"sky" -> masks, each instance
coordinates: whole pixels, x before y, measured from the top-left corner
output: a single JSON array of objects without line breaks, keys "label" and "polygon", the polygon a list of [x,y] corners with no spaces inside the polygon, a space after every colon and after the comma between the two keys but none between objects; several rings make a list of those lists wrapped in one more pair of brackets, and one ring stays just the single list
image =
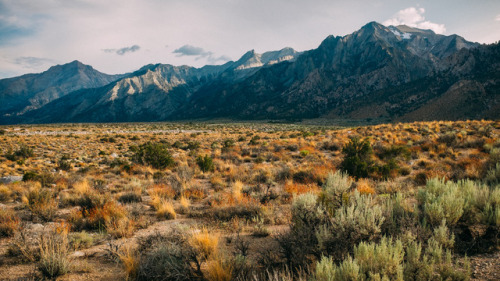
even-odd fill
[{"label": "sky", "polygon": [[326,0],[0,0],[0,78],[4,78],[45,71],[51,66],[78,60],[104,73],[113,74],[131,72],[147,64],[162,63],[200,67],[207,64],[219,64],[240,58],[246,51],[254,49],[258,53],[290,47],[302,51],[316,48],[328,35],[342,36],[352,33],[372,20],[387,25],[404,24],[434,31],[443,35],[458,34],[471,41],[482,43],[493,43],[500,40],[500,0],[427,0],[417,1],[395,0],[352,0],[348,1]]}]

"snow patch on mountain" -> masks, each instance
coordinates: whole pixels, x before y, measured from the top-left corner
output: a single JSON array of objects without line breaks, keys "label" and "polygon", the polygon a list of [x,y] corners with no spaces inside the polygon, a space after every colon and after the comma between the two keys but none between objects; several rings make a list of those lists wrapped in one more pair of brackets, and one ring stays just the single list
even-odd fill
[{"label": "snow patch on mountain", "polygon": [[411,39],[412,34],[410,33],[404,32],[406,33],[401,33],[401,32],[393,28],[390,28],[391,32],[395,34],[397,36],[402,39],[408,40]]}]

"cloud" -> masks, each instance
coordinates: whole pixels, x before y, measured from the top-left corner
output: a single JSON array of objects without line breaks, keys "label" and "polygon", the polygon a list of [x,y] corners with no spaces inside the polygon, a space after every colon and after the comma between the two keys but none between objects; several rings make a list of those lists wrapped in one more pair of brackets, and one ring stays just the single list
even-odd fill
[{"label": "cloud", "polygon": [[205,59],[210,63],[212,64],[221,61],[227,61],[232,60],[227,56],[223,55],[218,57],[214,56],[213,52],[207,51],[206,52],[203,48],[190,45],[186,44],[179,48],[174,50],[172,53],[177,54],[177,57],[190,56],[196,57],[195,58],[195,60],[204,59]]},{"label": "cloud", "polygon": [[46,58],[32,57],[26,56],[28,57],[17,57],[14,61],[13,63],[29,69],[36,69],[42,66],[55,63],[55,61],[51,59]]},{"label": "cloud", "polygon": [[130,53],[135,52],[141,49],[139,45],[132,45],[134,46],[119,48],[121,49],[104,49],[103,51],[106,53],[115,53],[118,55],[123,55],[130,52]]},{"label": "cloud", "polygon": [[411,7],[398,11],[392,18],[385,21],[381,24],[388,26],[392,25],[395,26],[401,25],[405,25],[422,29],[429,29],[434,31],[435,33],[442,34],[446,32],[446,28],[444,24],[434,23],[425,19],[424,12],[425,14],[425,8],[420,8]]},{"label": "cloud", "polygon": [[500,21],[500,14],[499,14],[495,17],[495,21]]},{"label": "cloud", "polygon": [[210,52],[205,52],[203,48],[197,47],[190,45],[183,45],[183,46],[173,51],[173,53],[177,54],[178,57],[185,56],[198,56],[205,57],[213,54]]}]

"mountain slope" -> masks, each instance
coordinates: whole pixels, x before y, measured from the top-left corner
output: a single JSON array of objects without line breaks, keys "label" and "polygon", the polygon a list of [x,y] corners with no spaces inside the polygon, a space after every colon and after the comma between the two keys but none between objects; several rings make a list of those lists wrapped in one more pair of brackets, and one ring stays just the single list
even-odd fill
[{"label": "mountain slope", "polygon": [[[458,36],[449,36],[437,35],[430,31],[420,32],[400,26],[400,32],[412,33],[404,38],[394,33],[394,27],[388,28],[372,21],[353,34],[342,37],[328,36],[318,48],[304,53],[294,62],[261,69],[254,75],[242,82],[214,91],[209,95],[205,92],[195,94],[190,104],[185,106],[180,114],[182,118],[223,117],[235,117],[249,119],[313,118],[328,114],[332,108],[341,108],[352,101],[366,96],[374,92],[411,82],[433,74],[440,63],[454,47],[449,43],[457,40]],[[474,48],[478,44],[466,42],[460,46],[455,44],[455,50]],[[432,48],[420,41],[433,42]]]},{"label": "mountain slope", "polygon": [[440,35],[428,30],[422,30],[405,26],[384,26],[372,21],[352,34],[340,37],[329,36],[315,49],[301,53],[290,48],[259,54],[252,50],[244,54],[239,60],[221,65],[198,68],[158,64],[148,65],[105,86],[75,91],[55,99],[39,108],[11,117],[2,119],[0,123],[100,122],[183,120],[204,118],[259,119],[297,119],[322,117],[326,118],[373,119],[398,121],[479,118],[500,118],[500,57],[499,44],[485,45],[469,42],[457,35]]},{"label": "mountain slope", "polygon": [[[258,54],[253,51],[247,52],[239,61],[231,62],[218,66],[207,66],[200,68],[159,64],[145,66],[139,70],[107,86],[75,92],[48,104],[39,110],[27,113],[16,119],[11,118],[10,122],[49,123],[54,122],[85,122],[90,120],[94,122],[152,121],[164,120],[172,116],[183,105],[187,103],[193,93],[199,90],[202,86],[210,84],[214,81],[227,81],[231,83],[248,77],[264,66],[294,59],[300,54],[289,47],[282,50]],[[55,116],[50,113],[55,111],[64,107],[64,116]]]},{"label": "mountain slope", "polygon": [[4,79],[0,80],[0,116],[22,114],[28,111],[39,108],[53,100],[57,99],[71,92],[85,88],[96,88],[110,83],[122,77],[122,75],[108,75],[100,72],[87,65],[85,65],[78,61],[74,61],[67,64],[54,66],[42,73],[38,74],[29,74],[14,78]]}]

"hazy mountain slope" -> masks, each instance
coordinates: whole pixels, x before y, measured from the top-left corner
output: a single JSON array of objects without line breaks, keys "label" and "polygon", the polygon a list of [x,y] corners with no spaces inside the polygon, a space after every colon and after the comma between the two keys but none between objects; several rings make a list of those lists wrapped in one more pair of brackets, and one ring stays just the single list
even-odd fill
[{"label": "hazy mountain slope", "polygon": [[[164,120],[175,115],[176,111],[183,105],[187,103],[192,94],[197,91],[204,85],[210,84],[214,81],[228,81],[232,83],[253,74],[262,66],[295,59],[299,54],[290,47],[283,50],[258,54],[253,51],[249,52],[236,62],[231,62],[218,66],[207,66],[200,68],[185,66],[174,66],[161,64],[144,66],[136,72],[109,85],[104,87],[75,92],[57,100],[36,111],[30,112],[16,119],[12,118],[8,122],[46,123],[51,122],[84,122],[88,121],[97,122],[148,121]],[[65,116],[52,116],[51,112],[59,108],[64,108]]]},{"label": "hazy mountain slope", "polygon": [[40,107],[48,103],[69,93],[80,89],[101,87],[118,79],[123,75],[108,75],[100,72],[87,65],[85,65],[78,61],[74,61],[67,64],[54,66],[42,73],[38,74],[29,74],[14,78],[4,79],[0,80],[0,118],[5,115],[17,115]]}]

